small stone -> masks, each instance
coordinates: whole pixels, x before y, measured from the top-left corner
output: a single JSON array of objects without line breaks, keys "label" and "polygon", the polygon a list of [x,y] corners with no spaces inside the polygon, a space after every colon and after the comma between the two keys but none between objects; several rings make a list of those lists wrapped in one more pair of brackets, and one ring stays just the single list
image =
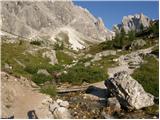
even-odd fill
[{"label": "small stone", "polygon": [[87,67],[91,65],[91,63],[89,62],[87,62],[83,65],[85,65],[85,67]]},{"label": "small stone", "polygon": [[68,109],[63,107],[57,107],[59,108],[55,108],[54,113],[53,111],[54,118],[59,119],[71,119],[72,118],[70,113]]},{"label": "small stone", "polygon": [[157,119],[157,117],[155,116],[153,116],[153,119]]},{"label": "small stone", "polygon": [[54,103],[49,105],[49,110],[52,112],[54,112],[56,108],[60,107],[55,101]]},{"label": "small stone", "polygon": [[55,101],[59,104],[64,101],[60,99],[58,99]]},{"label": "small stone", "polygon": [[62,102],[58,104],[62,107],[68,108],[69,106],[69,105],[68,101],[62,101]]},{"label": "small stone", "polygon": [[52,103],[52,98],[51,98],[47,96],[46,98],[42,100],[42,104],[45,104],[43,105],[47,104]]},{"label": "small stone", "polygon": [[121,108],[121,106],[119,102],[116,97],[111,97],[113,98],[108,98],[107,103],[108,108],[109,107],[111,113],[118,112],[120,112]]}]

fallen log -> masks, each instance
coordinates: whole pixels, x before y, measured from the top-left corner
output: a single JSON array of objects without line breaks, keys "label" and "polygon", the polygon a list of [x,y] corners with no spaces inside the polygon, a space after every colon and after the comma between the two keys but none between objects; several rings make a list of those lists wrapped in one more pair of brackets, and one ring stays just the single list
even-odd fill
[{"label": "fallen log", "polygon": [[57,88],[57,93],[65,93],[72,92],[83,91],[88,90],[86,89],[90,86],[86,85],[88,86],[80,86],[68,88]]}]

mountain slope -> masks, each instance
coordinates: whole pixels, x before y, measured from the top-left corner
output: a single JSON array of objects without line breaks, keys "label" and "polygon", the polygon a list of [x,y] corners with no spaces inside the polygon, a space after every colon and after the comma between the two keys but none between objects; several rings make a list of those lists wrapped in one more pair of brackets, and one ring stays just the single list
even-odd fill
[{"label": "mountain slope", "polygon": [[[96,18],[86,9],[82,8],[78,6],[74,5],[72,1],[58,1],[36,2],[31,2],[27,1],[23,2],[22,1],[14,2],[7,2],[3,1],[2,4],[2,30],[22,37],[29,38],[36,38],[38,37],[42,38],[44,37],[48,39],[54,38],[53,34],[58,31],[62,28],[64,27],[68,27],[74,29],[74,31],[78,32],[83,35],[84,38],[89,39],[94,42],[99,42],[104,41],[107,37],[107,39],[111,39],[114,34],[114,32],[112,32],[105,28],[104,24],[102,20],[103,19]],[[83,46],[84,47],[80,47],[80,49],[85,47]]]}]

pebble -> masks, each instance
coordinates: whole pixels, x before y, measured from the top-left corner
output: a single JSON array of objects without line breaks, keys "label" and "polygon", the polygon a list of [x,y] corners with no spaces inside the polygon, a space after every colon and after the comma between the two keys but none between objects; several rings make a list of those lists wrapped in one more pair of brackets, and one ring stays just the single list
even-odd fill
[{"label": "pebble", "polygon": [[54,103],[49,105],[49,110],[52,112],[54,112],[56,108],[60,107],[59,106],[55,101]]},{"label": "pebble", "polygon": [[62,107],[68,108],[69,106],[69,105],[68,101],[63,101],[58,104]]},{"label": "pebble", "polygon": [[55,101],[59,104],[62,102],[64,102],[60,99],[58,99]]}]

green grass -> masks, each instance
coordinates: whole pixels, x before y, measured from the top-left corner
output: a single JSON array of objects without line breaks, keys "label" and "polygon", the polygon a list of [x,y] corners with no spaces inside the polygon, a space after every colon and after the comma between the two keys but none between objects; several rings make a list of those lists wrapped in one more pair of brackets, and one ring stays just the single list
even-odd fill
[{"label": "green grass", "polygon": [[101,43],[97,45],[94,45],[90,46],[89,50],[86,52],[86,54],[89,53],[94,55],[95,54],[103,51],[104,42]]},{"label": "green grass", "polygon": [[155,104],[154,105],[149,107],[143,108],[145,112],[146,113],[152,115],[157,115],[159,112],[159,105]]},{"label": "green grass", "polygon": [[136,69],[132,75],[134,79],[135,79],[144,87],[145,91],[146,91],[154,95],[155,96],[159,96],[159,64],[157,60],[153,57],[146,56],[144,60],[148,62],[146,63],[141,64],[140,68]]},{"label": "green grass", "polygon": [[33,74],[32,77],[32,81],[39,85],[44,83],[48,81],[50,81],[54,78],[51,76],[47,76],[43,74]]},{"label": "green grass", "polygon": [[111,56],[102,57],[102,59],[93,63],[92,66],[94,67],[98,67],[98,68],[102,67],[103,71],[105,71],[106,75],[108,72],[108,68],[112,67],[117,66],[117,63],[112,60],[118,57],[117,55],[109,55]]},{"label": "green grass", "polygon": [[[41,79],[45,79],[43,77],[41,78],[40,76],[36,76],[37,71],[40,69],[45,69],[49,72],[51,73],[55,71],[59,71],[63,68],[61,67],[63,66],[57,65],[54,66],[48,63],[49,61],[49,59],[43,58],[41,52],[38,52],[33,55],[30,54],[24,51],[31,46],[29,42],[23,42],[23,43],[19,45],[18,43],[10,44],[12,43],[2,43],[1,49],[2,48],[1,52],[2,70],[6,71],[13,75],[18,77],[19,76],[23,76],[29,79],[33,79],[34,81],[35,82],[39,84],[43,82],[47,82],[46,81]],[[13,67],[12,68],[11,70],[6,70],[5,67],[5,63],[6,63]],[[16,59],[21,62],[21,63],[25,65],[25,68],[18,64],[14,59]],[[34,47],[33,45],[32,47]],[[47,79],[49,79],[48,77]],[[39,78],[39,82],[38,80]]]},{"label": "green grass", "polygon": [[58,60],[59,64],[71,64],[73,60],[73,57],[72,57],[68,55],[62,51],[61,50],[57,50],[56,52],[56,56]]},{"label": "green grass", "polygon": [[50,97],[56,96],[57,92],[56,91],[56,87],[53,85],[44,85],[46,86],[42,86],[40,91],[45,94],[52,96]]},{"label": "green grass", "polygon": [[[6,53],[2,54],[2,67],[3,69],[3,64],[6,63],[7,63],[13,67],[12,72],[16,74],[23,75],[26,77],[28,77],[29,74],[31,74],[41,68],[46,68],[49,64],[48,65],[48,60],[45,59],[38,55],[36,56],[31,55],[26,53],[25,55],[21,53],[17,53],[16,55],[13,49],[11,49],[12,50],[7,53],[7,55],[5,54]],[[18,63],[14,61],[14,57],[15,58],[25,65],[27,67],[25,68],[24,68],[18,64]],[[12,53],[8,53],[12,51],[13,50],[13,55]],[[2,50],[2,53],[5,52],[5,51]],[[28,70],[28,71],[26,70],[27,68]],[[30,69],[30,73],[29,71]],[[32,69],[32,73],[31,71]]]},{"label": "green grass", "polygon": [[103,70],[95,67],[85,67],[81,64],[80,64],[78,65],[77,65],[69,69],[67,74],[62,74],[61,79],[60,77],[61,82],[66,82],[74,84],[78,84],[78,85],[83,83],[84,82],[92,83],[104,80],[108,77],[107,74],[105,74]]}]

